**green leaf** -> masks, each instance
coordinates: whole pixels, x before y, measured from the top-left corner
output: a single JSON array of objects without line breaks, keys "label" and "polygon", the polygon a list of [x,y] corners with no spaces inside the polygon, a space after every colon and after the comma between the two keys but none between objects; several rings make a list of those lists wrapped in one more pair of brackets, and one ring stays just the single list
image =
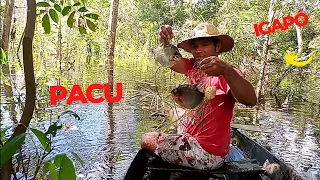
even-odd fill
[{"label": "green leaf", "polygon": [[59,12],[63,11],[62,10],[61,6],[58,4],[54,4],[54,8]]},{"label": "green leaf", "polygon": [[59,179],[60,180],[76,180],[76,174],[74,165],[72,161],[68,158],[66,154],[63,154],[61,159],[60,165],[59,176],[58,175]]},{"label": "green leaf", "polygon": [[71,29],[74,25],[74,21],[75,23],[74,17],[75,11],[73,11],[69,16],[67,20],[67,24]]},{"label": "green leaf", "polygon": [[79,29],[80,34],[87,34],[87,33],[86,29],[82,26],[80,26]]},{"label": "green leaf", "polygon": [[57,127],[57,122],[53,123],[55,124],[50,125],[50,126],[45,134],[46,135],[51,134],[54,138],[56,135],[57,130],[62,129],[63,126],[62,125],[58,126]]},{"label": "green leaf", "polygon": [[44,164],[44,166],[42,168],[43,173],[46,174],[49,170],[49,165],[51,162],[50,161],[46,161]]},{"label": "green leaf", "polygon": [[51,18],[54,22],[58,23],[59,20],[57,12],[53,9],[50,9],[49,12]]},{"label": "green leaf", "polygon": [[87,11],[86,7],[82,7],[77,10],[80,12],[87,12],[88,10]]},{"label": "green leaf", "polygon": [[40,131],[36,129],[32,128],[30,128],[33,133],[35,134],[42,145],[43,148],[48,152],[49,152],[51,148],[50,141],[43,132]]},{"label": "green leaf", "polygon": [[96,26],[93,22],[88,19],[86,19],[87,26],[88,26],[91,31],[95,32],[96,30]]},{"label": "green leaf", "polygon": [[58,167],[62,166],[61,165],[61,161],[63,157],[64,154],[58,154],[60,155],[56,155],[54,160],[54,164]]},{"label": "green leaf", "polygon": [[51,28],[50,25],[50,20],[48,14],[45,14],[42,19],[42,25],[44,28],[46,34],[49,34],[51,29],[49,28]]},{"label": "green leaf", "polygon": [[1,52],[0,56],[1,60],[1,64],[6,64],[7,62],[7,58],[6,54],[2,48],[1,47]]},{"label": "green leaf", "polygon": [[82,159],[77,153],[73,152],[71,152],[75,158],[79,161],[82,166],[83,166],[84,163]]},{"label": "green leaf", "polygon": [[49,0],[53,3],[55,3],[55,0]]},{"label": "green leaf", "polygon": [[64,7],[62,11],[62,15],[65,16],[70,12],[71,8],[71,6],[68,6]]},{"label": "green leaf", "polygon": [[55,164],[54,164],[49,161],[48,161],[44,164],[43,171],[45,175],[49,170],[50,172],[51,180],[58,180],[58,175],[57,170]]},{"label": "green leaf", "polygon": [[22,145],[25,139],[26,134],[24,133],[21,134],[11,139],[6,142],[1,149],[1,167],[13,156]]},{"label": "green leaf", "polygon": [[99,15],[93,13],[89,13],[84,15],[84,16],[91,18],[95,20],[97,20],[99,16]]},{"label": "green leaf", "polygon": [[46,2],[39,2],[35,5],[38,7],[50,7],[50,4]]},{"label": "green leaf", "polygon": [[76,2],[73,6],[78,6],[82,4],[80,2]]}]

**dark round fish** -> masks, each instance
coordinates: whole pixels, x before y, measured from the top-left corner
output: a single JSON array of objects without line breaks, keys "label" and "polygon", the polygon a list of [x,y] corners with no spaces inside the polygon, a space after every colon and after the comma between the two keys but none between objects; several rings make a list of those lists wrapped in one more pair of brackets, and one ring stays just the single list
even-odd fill
[{"label": "dark round fish", "polygon": [[198,89],[195,85],[183,84],[184,85],[180,85],[176,88],[171,91],[171,93],[173,96],[176,103],[177,103],[181,106],[188,109],[193,109],[195,108],[203,101],[204,97],[205,94]]},{"label": "dark round fish", "polygon": [[174,65],[176,61],[180,60],[180,59],[182,56],[179,51],[177,47],[171,44],[161,44],[159,47],[154,50],[154,53],[156,61],[160,63],[162,66],[166,67],[170,67]]}]

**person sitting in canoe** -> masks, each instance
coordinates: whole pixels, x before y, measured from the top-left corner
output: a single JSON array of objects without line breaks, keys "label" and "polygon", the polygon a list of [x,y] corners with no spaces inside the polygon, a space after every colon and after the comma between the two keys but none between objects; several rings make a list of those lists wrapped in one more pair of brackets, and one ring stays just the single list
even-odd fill
[{"label": "person sitting in canoe", "polygon": [[[226,52],[231,51],[234,45],[234,40],[228,35],[219,34],[218,30],[214,25],[207,23],[200,23],[192,32],[192,36],[178,43],[177,46],[192,54],[194,58],[181,58],[170,67],[174,71],[188,76],[191,84],[196,85],[202,90],[210,86],[216,86],[216,91],[215,98],[209,101],[205,107],[203,116],[193,116],[191,121],[188,113],[183,122],[183,131],[176,134],[167,134],[155,132],[150,132],[143,135],[141,144],[141,148],[152,154],[159,156],[165,161],[197,169],[216,169],[222,166],[229,151],[230,135],[230,126],[233,115],[234,106],[236,101],[248,106],[254,106],[257,102],[256,94],[251,83],[247,81],[239,70],[218,57],[219,54]],[[161,27],[161,31],[159,33],[161,42],[167,42],[173,38],[172,28],[166,25]]]}]

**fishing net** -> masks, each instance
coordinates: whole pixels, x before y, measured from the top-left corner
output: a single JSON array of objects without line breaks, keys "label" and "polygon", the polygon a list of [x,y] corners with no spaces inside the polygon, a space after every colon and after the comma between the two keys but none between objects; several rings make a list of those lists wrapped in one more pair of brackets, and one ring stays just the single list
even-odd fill
[{"label": "fishing net", "polygon": [[[213,109],[207,107],[210,106],[209,101],[215,97],[215,90],[216,90],[214,86],[210,86],[212,78],[208,78],[207,74],[199,69],[200,63],[202,62],[196,62],[193,66],[192,70],[189,73],[184,79],[178,86],[185,84],[188,77],[192,77],[196,80],[194,86],[196,86],[201,93],[202,91],[205,95],[203,99],[200,104],[196,107],[192,109],[183,108],[177,104],[172,96],[168,103],[168,98],[162,99],[170,108],[168,118],[171,121],[166,126],[162,126],[157,129],[160,131],[162,131],[169,126],[176,128],[176,132],[180,134],[184,134],[186,129],[185,128],[185,123],[189,123],[196,124],[196,126],[202,126],[204,121],[207,116],[211,115],[212,112],[222,104],[217,107]],[[159,67],[155,73],[155,81],[156,87],[158,87],[157,82],[157,76],[158,72],[161,67]],[[163,97],[162,96],[157,89],[157,93],[159,97]],[[212,57],[207,57],[210,58]],[[201,61],[206,59],[206,58]]]}]

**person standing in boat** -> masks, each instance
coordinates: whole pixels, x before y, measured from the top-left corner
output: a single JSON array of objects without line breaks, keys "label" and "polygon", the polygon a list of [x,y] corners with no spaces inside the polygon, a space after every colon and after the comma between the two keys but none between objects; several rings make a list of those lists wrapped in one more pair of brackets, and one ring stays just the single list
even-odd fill
[{"label": "person standing in boat", "polygon": [[[195,84],[202,90],[210,86],[216,86],[216,97],[210,101],[204,108],[204,117],[194,116],[191,122],[187,114],[183,122],[183,131],[176,134],[167,134],[155,132],[150,132],[143,135],[141,144],[141,148],[152,154],[159,156],[165,161],[171,162],[180,165],[190,167],[197,169],[216,169],[222,166],[229,151],[230,135],[230,128],[234,106],[236,101],[245,105],[250,106],[256,105],[257,101],[256,95],[252,84],[245,79],[243,75],[238,69],[219,58],[219,54],[226,52],[231,51],[234,45],[234,41],[229,35],[219,34],[218,30],[214,25],[207,23],[201,23],[190,33],[193,34],[176,45],[176,46],[192,54],[194,58],[182,58],[170,67],[173,71],[187,75],[191,84]],[[167,42],[173,38],[172,28],[166,25],[161,27],[161,31],[159,33],[161,42]],[[201,121],[201,125],[196,123]]]}]

